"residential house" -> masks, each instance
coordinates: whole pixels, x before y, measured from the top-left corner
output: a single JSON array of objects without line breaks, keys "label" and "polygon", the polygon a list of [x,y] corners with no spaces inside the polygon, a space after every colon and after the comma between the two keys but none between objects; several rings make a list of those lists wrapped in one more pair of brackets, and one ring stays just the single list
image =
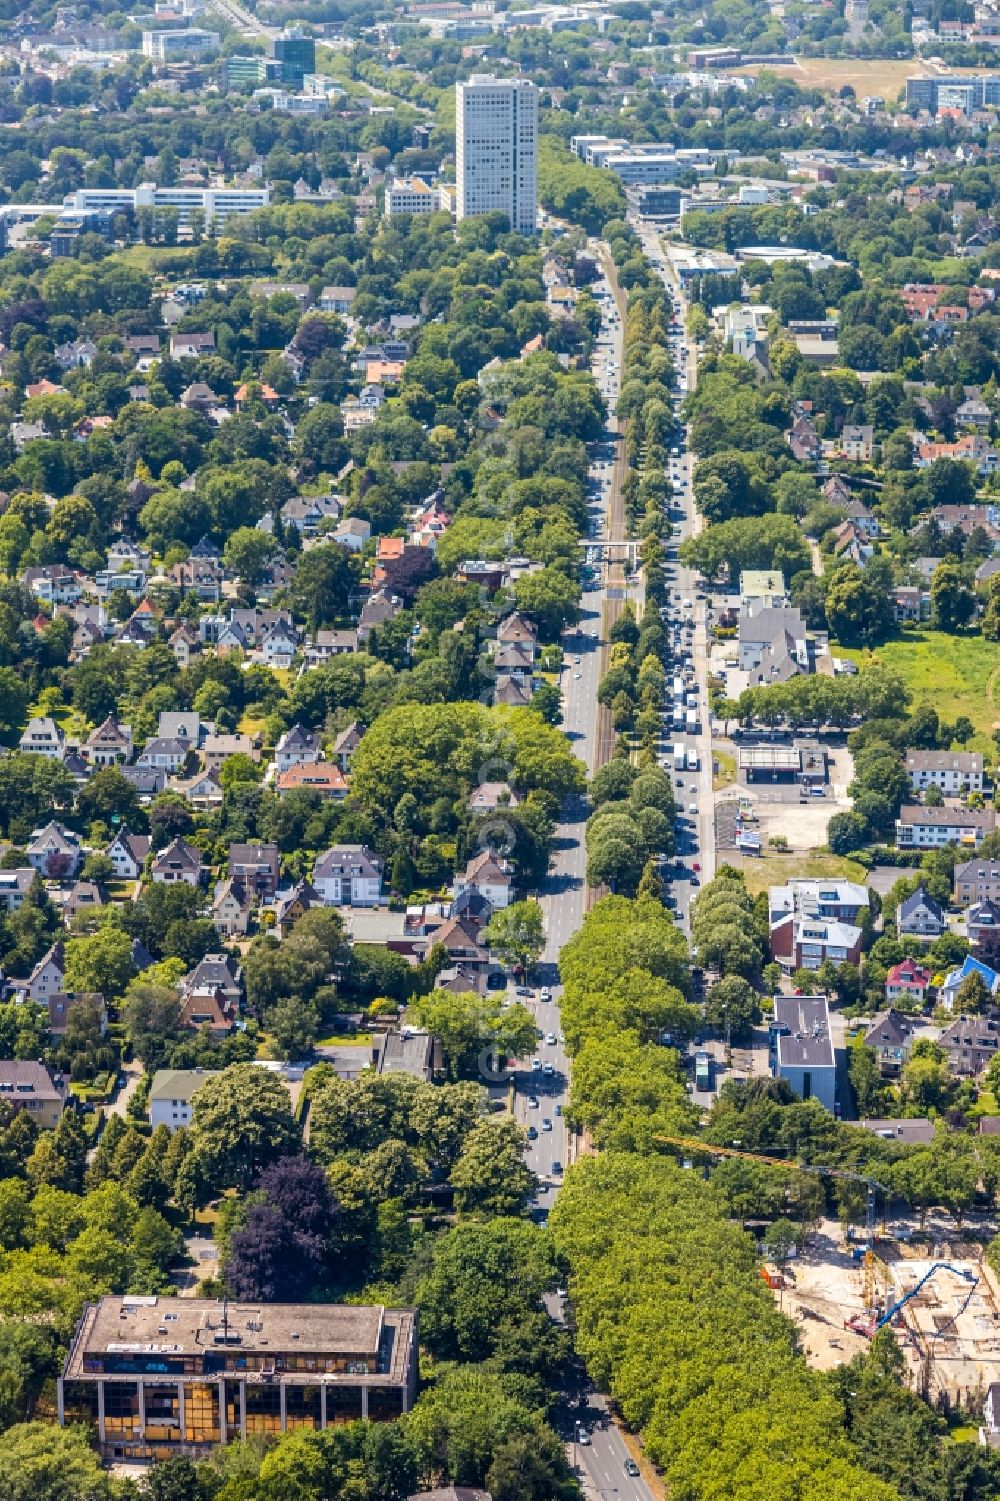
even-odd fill
[{"label": "residential house", "polygon": [[215,352],[215,332],[197,332],[189,331],[182,333],[176,332],[171,334],[169,340],[169,351],[171,359],[192,358],[196,359]]},{"label": "residential house", "polygon": [[333,748],[333,755],[346,775],[349,769],[351,760],[366,732],[366,726],[356,719],[337,735]]},{"label": "residential house", "polygon": [[184,1070],[168,1069],[157,1070],[152,1079],[148,1095],[149,1121],[154,1130],[161,1125],[172,1131],[191,1124],[193,1112],[193,1097],[206,1081],[214,1077],[218,1071],[197,1068]]},{"label": "residential house", "polygon": [[225,574],[221,564],[218,560],[190,558],[174,563],[167,574],[171,582],[183,591],[193,593],[201,603],[218,604],[222,599]]},{"label": "residential house", "polygon": [[922,1006],[931,983],[931,971],[912,959],[908,958],[889,968],[885,984],[885,998],[890,1004],[903,1000]]},{"label": "residential house", "polygon": [[856,926],[833,919],[787,915],[771,926],[769,935],[771,956],[787,974],[800,969],[817,969],[826,962],[858,964],[861,952],[862,930]]},{"label": "residential house", "polygon": [[275,766],[278,773],[286,771],[294,766],[317,762],[321,753],[319,737],[312,731],[297,723],[283,733],[277,743],[275,751]]},{"label": "residential house", "polygon": [[968,939],[980,958],[987,954],[991,957],[996,957],[1000,948],[1000,904],[988,899],[971,906],[966,914],[966,931]]},{"label": "residential house", "polygon": [[254,762],[259,762],[261,753],[258,744],[247,734],[224,734],[214,733],[206,736],[202,749],[205,770],[216,773],[231,756],[242,755]]},{"label": "residential house", "polygon": [[58,880],[66,880],[75,876],[82,859],[80,836],[53,819],[46,825],[33,831],[27,845],[26,854],[29,864],[42,876]]},{"label": "residential house", "polygon": [[249,930],[252,906],[249,892],[240,880],[229,878],[217,883],[215,889],[211,906],[211,918],[221,938],[230,940],[246,936]]},{"label": "residential house", "polygon": [[187,386],[180,398],[180,405],[186,409],[206,414],[219,404],[219,399],[209,386],[203,382],[196,382]]},{"label": "residential house", "polygon": [[154,883],[160,884],[184,882],[195,887],[199,886],[202,878],[202,858],[200,850],[179,838],[175,838],[168,846],[154,857],[151,867],[151,878]]},{"label": "residential house", "polygon": [[490,967],[490,956],[488,950],[482,945],[477,927],[465,917],[447,919],[433,930],[425,941],[427,952],[434,946],[443,948],[451,963],[461,965],[484,974]]},{"label": "residential house", "polygon": [[260,648],[265,664],[274,669],[291,669],[297,650],[298,640],[297,632],[293,626],[284,622],[276,622],[273,626],[269,627],[263,635]]},{"label": "residential house", "polygon": [[322,289],[318,304],[322,311],[336,313],[340,315],[349,314],[356,292],[356,287],[342,287],[330,286]]},{"label": "residential house", "polygon": [[988,1447],[1000,1447],[1000,1382],[991,1382],[987,1388],[983,1406],[983,1421],[979,1429],[979,1444]]},{"label": "residential house", "polygon": [[502,807],[516,807],[520,805],[521,799],[507,782],[482,782],[474,789],[469,798],[469,809],[474,812],[487,812]]},{"label": "residential house", "polygon": [[42,1129],[53,1129],[57,1126],[65,1105],[68,1091],[67,1083],[61,1074],[52,1074],[41,1062],[24,1060],[0,1060],[0,1101],[4,1101],[13,1110],[25,1110],[32,1121]]},{"label": "residential house", "polygon": [[22,576],[22,582],[40,602],[53,605],[73,605],[81,598],[82,586],[79,578],[72,570],[61,565],[46,565],[27,568]]},{"label": "residential house", "polygon": [[967,537],[977,530],[982,530],[994,543],[994,551],[1000,538],[1000,506],[993,504],[973,505],[943,504],[934,508],[930,516],[945,537],[956,530]]},{"label": "residential house", "polygon": [[360,552],[371,537],[371,523],[359,516],[352,516],[341,521],[329,535],[331,541],[353,552]]},{"label": "residential house", "polygon": [[184,978],[181,984],[184,993],[209,988],[220,990],[229,1005],[238,1007],[243,998],[244,990],[242,969],[237,959],[224,953],[206,954]]},{"label": "residential house", "polygon": [[738,666],[750,675],[751,686],[765,686],[770,683],[782,682],[811,670],[811,660],[804,619],[798,609],[790,607],[772,608],[752,601],[740,611],[738,626]]},{"label": "residential house", "polygon": [[240,884],[246,893],[255,895],[260,902],[270,902],[278,888],[280,861],[279,850],[277,844],[258,844],[234,843],[230,845],[228,868],[230,878]]},{"label": "residential house", "polygon": [[188,711],[161,711],[158,718],[157,737],[164,740],[176,741],[188,749],[194,750],[201,746],[209,733],[213,732],[214,726],[200,719],[196,712]]},{"label": "residential house", "polygon": [[356,653],[359,649],[356,629],[321,629],[316,632],[314,639],[306,644],[303,655],[306,664],[310,667],[323,664],[336,656]]},{"label": "residential house", "polygon": [[0,871],[0,910],[8,914],[17,911],[28,897],[38,874],[31,866],[26,866]]},{"label": "residential house", "polygon": [[889,1008],[876,1014],[868,1025],[864,1038],[865,1045],[875,1052],[877,1065],[883,1075],[894,1076],[899,1074],[909,1055],[914,1033],[914,1023],[911,1017],[890,1006]]},{"label": "residential house", "polygon": [[235,1030],[239,1011],[226,997],[225,993],[219,988],[207,985],[194,988],[184,993],[181,1000],[181,1024],[193,1030],[207,1029],[213,1040],[222,1041]]},{"label": "residential house", "polygon": [[194,809],[201,812],[211,812],[221,807],[226,796],[215,771],[199,771],[189,778],[172,777],[168,783],[169,790],[176,792]]},{"label": "residential house", "polygon": [[82,752],[86,760],[96,766],[116,766],[130,761],[132,753],[132,739],[130,726],[120,724],[115,714],[111,713],[106,717],[105,721],[89,735],[82,748]]},{"label": "residential house", "polygon": [[873,427],[869,425],[857,425],[845,424],[840,436],[840,445],[843,455],[849,460],[868,463],[873,459]]},{"label": "residential house", "polygon": [[29,720],[19,740],[18,748],[20,752],[34,754],[57,760],[62,759],[65,742],[65,737],[61,729],[50,716],[39,716]]},{"label": "residential house", "polygon": [[982,753],[929,750],[909,750],[906,757],[906,768],[913,790],[919,793],[931,786],[937,787],[945,796],[956,797],[973,792],[982,792],[984,784],[984,766]]},{"label": "residential house", "polygon": [[506,908],[512,902],[514,885],[513,866],[491,849],[484,849],[470,859],[463,874],[455,878],[454,887],[456,898],[470,888],[479,891],[494,909]]},{"label": "residential house", "polygon": [[944,1052],[950,1071],[960,1077],[977,1077],[987,1068],[997,1054],[1000,1043],[1000,1023],[995,1017],[983,1016],[959,1017],[948,1026],[938,1039],[938,1044]]},{"label": "residential house", "polygon": [[168,639],[168,644],[173,652],[179,667],[183,670],[189,666],[196,656],[200,655],[202,648],[201,642],[198,634],[194,627],[188,623],[184,623],[176,628]]},{"label": "residential house", "polygon": [[954,420],[957,427],[970,428],[985,436],[989,435],[992,422],[992,412],[989,406],[978,397],[968,397],[959,405],[954,414]]},{"label": "residential house", "polygon": [[332,847],[317,857],[311,883],[325,905],[348,905],[354,907],[370,907],[380,905],[382,898],[383,858],[366,846],[345,844]]},{"label": "residential house", "polygon": [[277,773],[274,783],[275,789],[280,797],[297,788],[305,788],[315,791],[324,800],[339,800],[347,796],[348,785],[338,765],[321,761],[290,766],[286,771]]},{"label": "residential house", "polygon": [[938,848],[950,844],[977,847],[986,835],[995,829],[995,811],[991,808],[977,809],[957,807],[925,807],[914,804],[904,804],[896,821],[896,841],[899,848]]},{"label": "residential house", "polygon": [[386,1033],[381,1039],[376,1041],[377,1054],[376,1071],[380,1074],[407,1074],[429,1083],[433,1079],[435,1056],[435,1039],[429,1033],[405,1027],[401,1031]]},{"label": "residential house", "polygon": [[62,939],[55,942],[36,964],[28,979],[25,992],[28,1000],[47,1005],[49,997],[54,994],[64,992],[65,970],[65,951]]},{"label": "residential house", "polygon": [[100,888],[96,882],[87,880],[77,880],[71,888],[60,908],[64,923],[71,924],[77,915],[95,910],[104,904]]},{"label": "residential house", "polygon": [[97,346],[91,339],[79,338],[72,341],[56,345],[53,351],[55,359],[63,370],[90,368],[97,354]]},{"label": "residential house", "polygon": [[103,995],[97,992],[57,992],[49,992],[46,1000],[48,1015],[48,1029],[53,1036],[58,1038],[65,1035],[70,1013],[80,1005],[93,1006],[96,1011],[99,1022],[100,1035],[106,1035],[109,1025],[109,1018]]},{"label": "residential house", "polygon": [[836,1102],[836,1067],[827,1000],[822,996],[778,996],[773,999],[774,1016],[771,1028],[771,1071],[774,1076],[785,1079],[794,1092],[804,1100],[815,1098],[833,1115]]},{"label": "residential house", "polygon": [[892,588],[893,617],[897,624],[916,623],[930,618],[932,611],[932,602],[929,592],[916,586],[897,585]]},{"label": "residential house", "polygon": [[166,772],[161,768],[150,768],[134,765],[126,765],[119,768],[121,774],[137,793],[140,804],[147,805],[166,788],[167,778]]},{"label": "residential house", "polygon": [[162,769],[166,772],[176,773],[184,768],[191,748],[188,743],[180,740],[157,737],[147,742],[136,763],[142,767]]},{"label": "residential house", "polygon": [[135,881],[141,878],[151,845],[150,836],[133,833],[127,826],[123,826],[117,833],[105,851],[114,868],[116,879],[126,881]]},{"label": "residential house", "polygon": [[314,907],[323,905],[316,891],[308,881],[301,880],[292,888],[286,891],[277,893],[275,899],[275,933],[280,940],[288,936],[301,916]]},{"label": "residential house", "polygon": [[769,888],[768,897],[769,922],[770,926],[790,915],[812,918],[829,919],[855,924],[870,905],[869,888],[858,883],[835,879],[801,878],[791,880],[784,885]]},{"label": "residential house", "polygon": [[363,606],[358,620],[357,637],[360,644],[366,643],[371,631],[379,628],[396,617],[402,608],[402,601],[398,596],[388,594],[385,590],[377,590],[371,594]]},{"label": "residential house", "polygon": [[1000,987],[1000,974],[989,965],[968,954],[961,964],[950,971],[939,986],[939,1001],[945,1010],[954,1011],[959,1003],[959,994],[964,983],[973,976],[978,976],[992,996],[996,996]]},{"label": "residential house", "polygon": [[292,526],[304,537],[313,537],[324,522],[339,522],[342,509],[342,501],[335,494],[317,497],[293,496],[281,507],[281,516],[283,524]]},{"label": "residential house", "polygon": [[520,609],[516,609],[512,614],[506,615],[497,627],[497,643],[504,645],[515,645],[519,647],[534,648],[539,635],[534,622],[521,613]]},{"label": "residential house", "polygon": [[901,937],[917,937],[923,939],[937,939],[945,930],[945,921],[941,906],[921,887],[896,906],[896,933]]},{"label": "residential house", "polygon": [[811,419],[804,412],[793,416],[792,426],[785,435],[794,458],[801,463],[810,464],[818,462],[822,455],[822,442]]},{"label": "residential house", "polygon": [[854,528],[856,532],[871,540],[877,539],[880,531],[880,526],[877,517],[862,500],[852,497],[845,508],[846,518]]}]

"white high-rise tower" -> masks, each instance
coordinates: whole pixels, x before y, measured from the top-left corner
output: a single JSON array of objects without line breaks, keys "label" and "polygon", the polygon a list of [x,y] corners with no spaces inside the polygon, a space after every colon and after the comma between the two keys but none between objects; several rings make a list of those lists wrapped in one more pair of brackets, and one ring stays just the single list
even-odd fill
[{"label": "white high-rise tower", "polygon": [[536,231],[537,195],[537,88],[529,81],[515,78],[501,79],[488,75],[474,75],[466,82],[456,84],[457,219],[497,211],[507,214],[513,230],[527,235]]}]

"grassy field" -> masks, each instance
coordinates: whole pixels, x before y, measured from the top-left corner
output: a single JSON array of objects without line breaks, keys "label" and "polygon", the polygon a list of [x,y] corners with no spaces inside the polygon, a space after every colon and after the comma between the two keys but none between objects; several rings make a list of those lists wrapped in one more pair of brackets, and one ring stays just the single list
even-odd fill
[{"label": "grassy field", "polygon": [[713,789],[717,791],[735,782],[737,769],[736,758],[725,752],[713,750],[713,761],[718,768],[717,774],[713,776]]},{"label": "grassy field", "polygon": [[748,892],[753,895],[796,878],[828,878],[864,882],[866,873],[863,867],[842,857],[820,853],[793,854],[785,855],[771,853],[758,858],[734,854],[728,851],[719,858],[744,873]]},{"label": "grassy field", "polygon": [[914,706],[923,702],[934,706],[942,720],[954,721],[960,715],[966,715],[976,728],[976,737],[967,748],[984,751],[992,750],[991,733],[1000,723],[1000,654],[996,645],[977,636],[956,636],[921,627],[871,652],[832,647],[835,654],[849,657],[862,664],[876,660],[900,676],[909,688]]}]

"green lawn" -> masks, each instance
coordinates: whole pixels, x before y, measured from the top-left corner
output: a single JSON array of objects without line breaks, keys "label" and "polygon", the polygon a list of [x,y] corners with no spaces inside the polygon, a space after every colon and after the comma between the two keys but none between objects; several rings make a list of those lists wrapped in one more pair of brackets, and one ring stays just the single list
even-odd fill
[{"label": "green lawn", "polygon": [[954,721],[959,715],[966,715],[976,727],[976,736],[968,748],[986,751],[992,749],[990,738],[993,729],[1000,724],[1000,656],[996,644],[975,636],[952,635],[922,626],[909,631],[873,651],[851,649],[831,644],[832,652],[864,664],[877,660],[901,677],[910,690],[914,706],[922,702],[930,703],[944,720]]},{"label": "green lawn", "polygon": [[744,874],[748,891],[752,895],[795,878],[830,878],[865,883],[866,872],[862,866],[843,857],[821,853],[796,853],[785,855],[770,853],[757,858],[726,851],[719,854],[719,862],[730,864]]}]

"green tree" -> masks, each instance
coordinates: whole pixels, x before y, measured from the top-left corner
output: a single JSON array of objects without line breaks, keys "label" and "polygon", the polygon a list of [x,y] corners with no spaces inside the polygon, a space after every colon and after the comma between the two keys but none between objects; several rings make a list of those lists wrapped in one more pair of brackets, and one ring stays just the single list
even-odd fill
[{"label": "green tree", "polygon": [[537,1180],[523,1160],[525,1136],[521,1127],[509,1117],[494,1117],[479,1120],[470,1132],[450,1176],[459,1213],[474,1213],[492,1216],[515,1215],[522,1213],[536,1188]]},{"label": "green tree", "polygon": [[80,1427],[59,1428],[43,1421],[16,1425],[7,1431],[0,1446],[0,1492],[7,1501],[64,1501],[67,1496],[73,1496],[75,1501],[105,1501],[111,1493],[109,1481],[84,1429]]},{"label": "green tree", "polygon": [[536,900],[531,899],[513,903],[494,912],[483,934],[483,940],[506,967],[527,976],[544,949],[545,937],[541,907]]},{"label": "green tree", "polygon": [[295,1152],[300,1144],[300,1131],[291,1115],[288,1092],[283,1082],[268,1071],[249,1064],[235,1064],[206,1079],[193,1098],[189,1137],[192,1151],[186,1161],[211,1191],[230,1186],[247,1192],[262,1168],[277,1158]]}]

